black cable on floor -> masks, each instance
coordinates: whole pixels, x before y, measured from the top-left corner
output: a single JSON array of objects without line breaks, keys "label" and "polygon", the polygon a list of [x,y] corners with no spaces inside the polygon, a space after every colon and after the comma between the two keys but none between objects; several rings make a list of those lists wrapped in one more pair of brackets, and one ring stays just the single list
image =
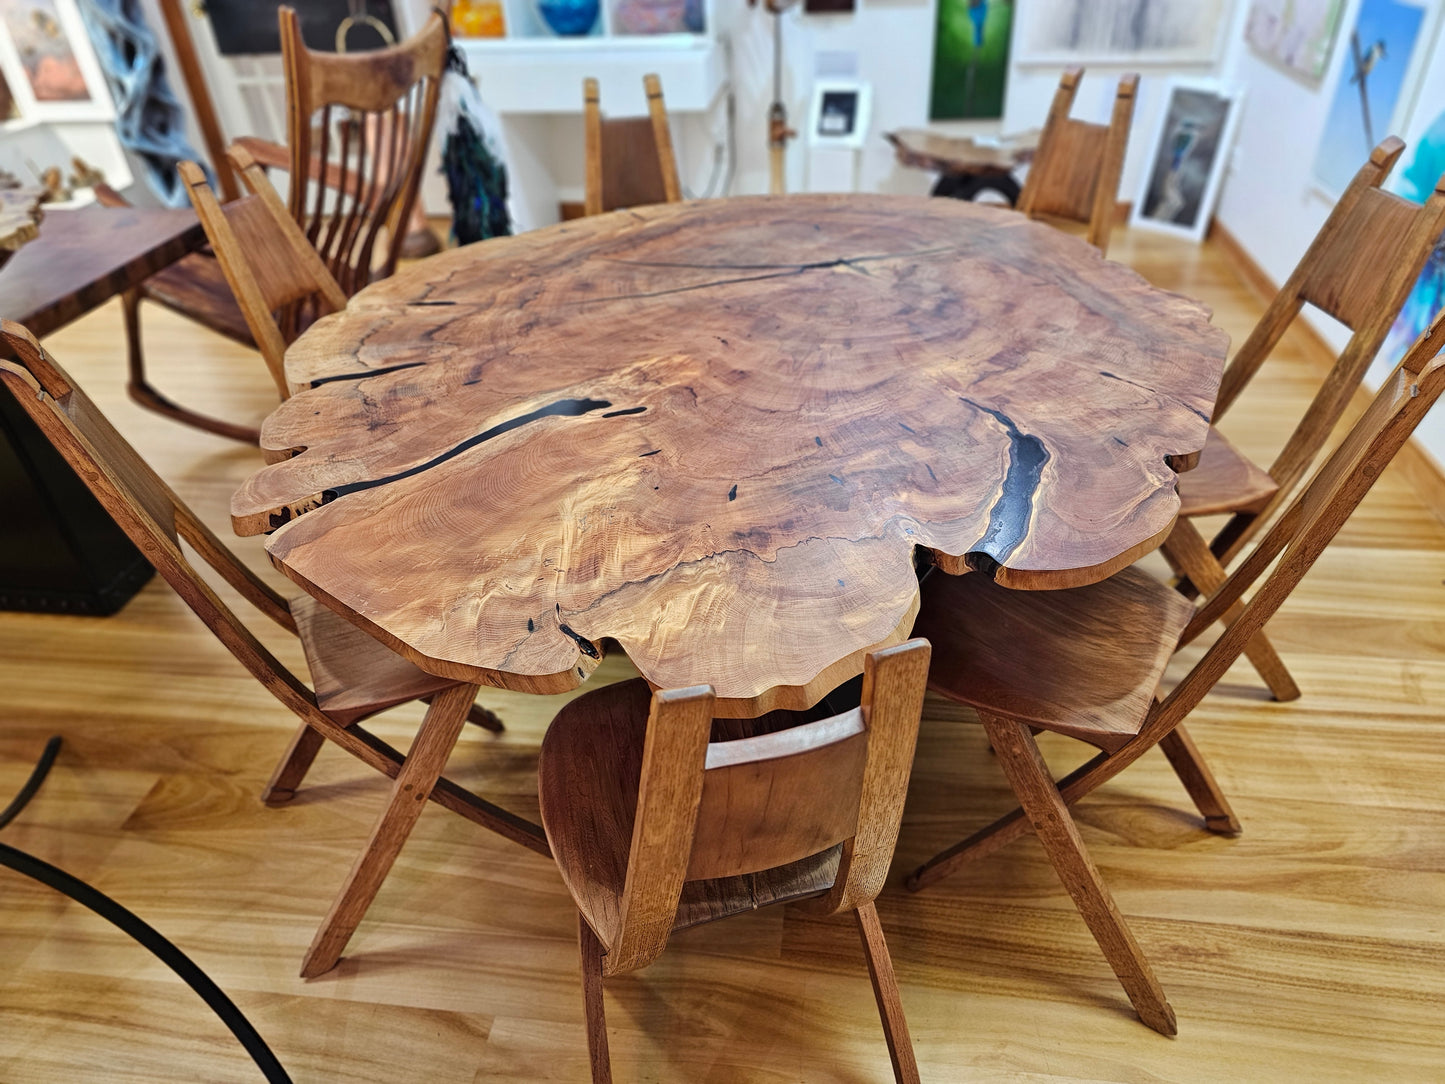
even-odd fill
[{"label": "black cable on floor", "polygon": [[[0,843],[0,864],[66,895],[114,925],[157,957],[191,987],[231,1031],[271,1084],[292,1084],[291,1079],[259,1034],[225,993],[184,953],[156,930],[133,913],[93,887],[60,869],[13,847]],[[1,829],[34,797],[54,761],[60,745],[59,736],[50,739],[28,782],[0,816]]]},{"label": "black cable on floor", "polygon": [[61,736],[55,735],[48,740],[40,758],[27,781],[15,797],[0,815],[0,829],[4,828],[21,812],[34,796],[47,776],[58,754],[62,741]]}]

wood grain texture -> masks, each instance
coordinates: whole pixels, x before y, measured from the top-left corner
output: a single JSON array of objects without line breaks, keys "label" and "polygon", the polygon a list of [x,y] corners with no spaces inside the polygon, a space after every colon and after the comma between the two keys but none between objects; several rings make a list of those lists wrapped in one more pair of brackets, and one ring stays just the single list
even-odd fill
[{"label": "wood grain texture", "polygon": [[[919,1076],[888,950],[873,906],[892,856],[912,762],[928,671],[929,645],[917,639],[867,656],[860,707],[796,726],[712,742],[714,694],[707,686],[650,693],[640,680],[598,690],[568,703],[547,730],[539,759],[539,798],[544,825],[562,876],[579,907],[584,998],[594,1082],[611,1079],[606,1044],[601,979],[646,967],[662,953],[673,931],[691,924],[694,909],[684,896],[714,898],[717,918],[811,895],[821,896],[825,912],[856,911],[896,1080],[916,1084]],[[832,884],[815,876],[829,867]],[[824,861],[841,850],[841,861]]]},{"label": "wood grain texture", "polygon": [[1134,73],[1120,77],[1109,125],[1074,120],[1070,114],[1084,71],[1076,67],[1063,71],[1016,207],[1029,216],[1054,216],[1087,224],[1087,241],[1106,253],[1116,213],[1117,192],[1140,78]]},{"label": "wood grain texture", "polygon": [[[1009,1077],[1034,1082],[1435,1081],[1445,1065],[1442,895],[1445,891],[1445,529],[1399,474],[1397,460],[1268,627],[1308,697],[1287,705],[1268,700],[1246,665],[1235,666],[1187,723],[1249,831],[1232,839],[1200,830],[1166,759],[1148,755],[1073,810],[1084,841],[1166,986],[1182,1029],[1168,1042],[1138,1023],[1041,848],[1026,839],[922,893],[903,892],[898,877],[1015,801],[970,710],[928,698],[893,874],[878,901],[924,1081],[993,1084]],[[425,1072],[445,1084],[528,1084],[587,1080],[588,1052],[578,979],[578,914],[552,863],[452,815],[424,814],[334,977],[303,984],[294,967],[367,834],[388,783],[327,743],[297,800],[272,810],[255,800],[295,723],[157,579],[112,619],[0,613],[0,670],[7,696],[0,736],[0,795],[15,793],[51,733],[67,743],[40,796],[2,838],[93,881],[175,939],[239,1003],[296,1079],[365,1084]],[[886,1082],[891,1071],[852,922],[782,907],[678,933],[648,970],[607,983],[611,1053],[618,1081]],[[254,1084],[256,1068],[186,988],[124,939],[25,879],[0,876],[0,1077],[41,1083],[119,1078]],[[289,590],[256,538],[229,538],[228,499],[255,467],[256,453],[156,419],[126,400],[115,304],[63,330],[49,345],[123,432],[261,577]],[[254,356],[168,312],[153,311],[147,325],[156,377],[212,412],[262,417],[276,391]],[[449,768],[453,777],[535,815],[536,751],[557,700],[492,690],[483,699],[506,719],[503,736],[465,727]],[[1110,249],[1158,284],[1203,298],[1238,342],[1263,310],[1218,246],[1121,228]],[[1241,450],[1264,463],[1319,383],[1315,349],[1297,324],[1284,338],[1226,425]],[[376,719],[375,732],[404,749],[424,711],[410,704]],[[1056,775],[1071,769],[1086,747],[1043,733],[1036,738]],[[294,637],[275,627],[264,638],[292,669],[306,666]],[[610,655],[592,681],[635,678],[622,655]],[[1171,664],[1169,681],[1193,665],[1192,647]]]},{"label": "wood grain texture", "polygon": [[1032,158],[1039,142],[1041,130],[1034,129],[1008,137],[996,144],[992,141],[982,142],[970,137],[949,136],[932,130],[906,128],[885,133],[885,137],[894,146],[897,159],[902,165],[946,173],[1007,173]]},{"label": "wood grain texture", "polygon": [[6,265],[0,283],[0,314],[27,327],[34,334],[42,337],[135,285],[203,244],[204,234],[195,216],[188,210],[116,209],[94,206],[75,210],[50,210],[42,224],[40,237],[20,250]]},{"label": "wood grain texture", "polygon": [[602,113],[597,79],[584,79],[585,214],[592,215],[620,209],[682,200],[681,188],[660,79],[653,73],[643,77],[648,113],[647,117],[605,118]]},{"label": "wood grain texture", "polygon": [[598,641],[613,636],[655,686],[714,685],[724,716],[803,707],[859,669],[866,650],[905,638],[917,600],[911,554],[923,546],[947,572],[984,569],[1009,587],[1060,587],[1101,579],[1156,545],[1178,510],[1168,457],[1199,451],[1226,338],[1197,303],[1156,290],[1080,242],[1010,212],[946,200],[798,197],[670,205],[586,220],[439,256],[357,296],[345,312],[322,320],[288,352],[288,379],[304,390],[267,419],[265,446],[306,451],[257,475],[236,494],[232,521],[243,534],[279,527],[268,546],[279,567],[429,670],[460,679],[546,693],[572,688],[596,666]]}]

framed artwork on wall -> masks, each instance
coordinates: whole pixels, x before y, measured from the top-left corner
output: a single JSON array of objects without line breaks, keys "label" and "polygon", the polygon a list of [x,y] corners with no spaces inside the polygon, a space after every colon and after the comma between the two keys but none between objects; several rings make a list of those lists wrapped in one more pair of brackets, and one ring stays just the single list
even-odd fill
[{"label": "framed artwork on wall", "polygon": [[1344,43],[1345,54],[1313,166],[1313,179],[1322,191],[1333,198],[1343,191],[1380,139],[1404,126],[1402,112],[1409,104],[1408,90],[1416,75],[1421,45],[1433,20],[1433,5],[1426,0],[1363,0]]},{"label": "framed artwork on wall", "polygon": [[[1445,173],[1445,58],[1438,47],[1429,54],[1429,61],[1422,75],[1414,109],[1407,121],[1398,131],[1408,144],[1399,164],[1387,182],[1390,191],[1419,204],[1426,202]],[[1381,376],[1395,365],[1445,304],[1445,235],[1437,242],[1390,331],[1372,370],[1372,375]]]},{"label": "framed artwork on wall", "polygon": [[856,149],[863,146],[868,132],[871,110],[871,90],[869,85],[855,81],[833,80],[819,80],[814,87],[809,117],[808,134],[810,144],[816,146],[830,146]]},{"label": "framed artwork on wall", "polygon": [[1153,136],[1143,186],[1131,209],[1131,225],[1172,233],[1198,241],[1204,238],[1217,200],[1239,116],[1241,92],[1223,88],[1213,81],[1172,79],[1167,84],[1163,117]]},{"label": "framed artwork on wall", "polygon": [[1318,85],[1325,73],[1344,12],[1345,0],[1253,0],[1246,29],[1246,41],[1256,53],[1272,63],[1314,85]]},{"label": "framed artwork on wall", "polygon": [[938,0],[929,113],[930,120],[969,119],[995,119],[1002,118],[1013,23],[1014,0]]},{"label": "framed artwork on wall", "polygon": [[72,0],[0,0],[0,73],[13,97],[13,107],[26,120],[107,120],[114,116],[113,106],[81,18]]},{"label": "framed artwork on wall", "polygon": [[1199,65],[1212,64],[1221,57],[1233,0],[1030,0],[1019,28],[1017,59],[1020,64],[1140,64]]}]

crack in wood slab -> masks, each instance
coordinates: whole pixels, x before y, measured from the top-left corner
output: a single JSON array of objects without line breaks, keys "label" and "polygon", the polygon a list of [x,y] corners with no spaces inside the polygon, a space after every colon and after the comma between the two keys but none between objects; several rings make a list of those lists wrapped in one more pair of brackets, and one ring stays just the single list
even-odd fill
[{"label": "crack in wood slab", "polygon": [[[610,401],[589,399],[561,399],[535,410],[495,425],[422,464],[391,475],[330,487],[321,494],[323,504],[349,494],[399,482],[432,469],[488,441],[546,417],[576,417],[611,406]],[[646,408],[603,414],[608,418],[635,413]]]},{"label": "crack in wood slab", "polygon": [[[953,201],[811,196],[652,207],[448,252],[375,285],[314,326],[288,353],[288,377],[297,385],[344,373],[359,377],[305,389],[277,409],[262,428],[266,446],[306,451],[255,475],[232,502],[237,529],[253,533],[282,522],[267,546],[279,568],[434,673],[544,693],[574,688],[596,665],[584,646],[615,638],[656,685],[714,684],[725,715],[802,706],[857,670],[864,650],[906,637],[916,599],[915,553],[949,574],[981,569],[1008,587],[1072,586],[1101,579],[1157,544],[1178,510],[1168,458],[1199,450],[1228,341],[1197,302],[1158,290],[1077,240],[1007,212]],[[537,413],[558,402],[606,403],[581,416],[544,423]]]}]

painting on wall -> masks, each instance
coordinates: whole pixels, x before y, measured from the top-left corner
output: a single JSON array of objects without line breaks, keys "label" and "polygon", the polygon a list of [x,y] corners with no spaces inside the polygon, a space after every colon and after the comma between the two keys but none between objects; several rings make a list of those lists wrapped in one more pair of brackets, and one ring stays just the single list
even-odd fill
[{"label": "painting on wall", "polygon": [[1232,0],[1034,0],[1027,6],[1028,18],[1020,24],[1019,63],[1059,64],[1080,63],[1171,64],[1203,64],[1215,61],[1222,51]]},{"label": "painting on wall", "polygon": [[1133,205],[1131,224],[1201,240],[1208,227],[1221,184],[1239,112],[1240,94],[1223,90],[1211,82],[1170,79],[1163,119],[1153,138],[1143,189]]},{"label": "painting on wall", "polygon": [[[1396,194],[1420,204],[1425,203],[1445,173],[1445,56],[1437,49],[1432,53],[1429,65],[1423,76],[1414,113],[1400,132],[1408,144],[1400,163],[1386,186]],[[1441,235],[1387,337],[1376,360],[1372,375],[1380,376],[1395,365],[1445,304],[1445,235]]]},{"label": "painting on wall", "polygon": [[0,23],[6,32],[0,36],[0,68],[21,115],[39,120],[108,119],[113,113],[110,100],[74,0],[0,0]]},{"label": "painting on wall", "polygon": [[1002,117],[1008,67],[1014,0],[939,0],[938,4],[929,116],[933,120],[966,119],[994,119]]},{"label": "painting on wall", "polygon": [[1325,123],[1313,170],[1314,179],[1327,194],[1336,195],[1343,191],[1378,142],[1397,128],[1396,114],[1404,96],[1407,78],[1426,17],[1426,9],[1416,0],[1363,0],[1355,23],[1345,44],[1347,52]]},{"label": "painting on wall", "polygon": [[1246,40],[1255,51],[1269,61],[1317,85],[1324,76],[1344,11],[1344,0],[1255,0],[1251,8],[1246,29]]}]

